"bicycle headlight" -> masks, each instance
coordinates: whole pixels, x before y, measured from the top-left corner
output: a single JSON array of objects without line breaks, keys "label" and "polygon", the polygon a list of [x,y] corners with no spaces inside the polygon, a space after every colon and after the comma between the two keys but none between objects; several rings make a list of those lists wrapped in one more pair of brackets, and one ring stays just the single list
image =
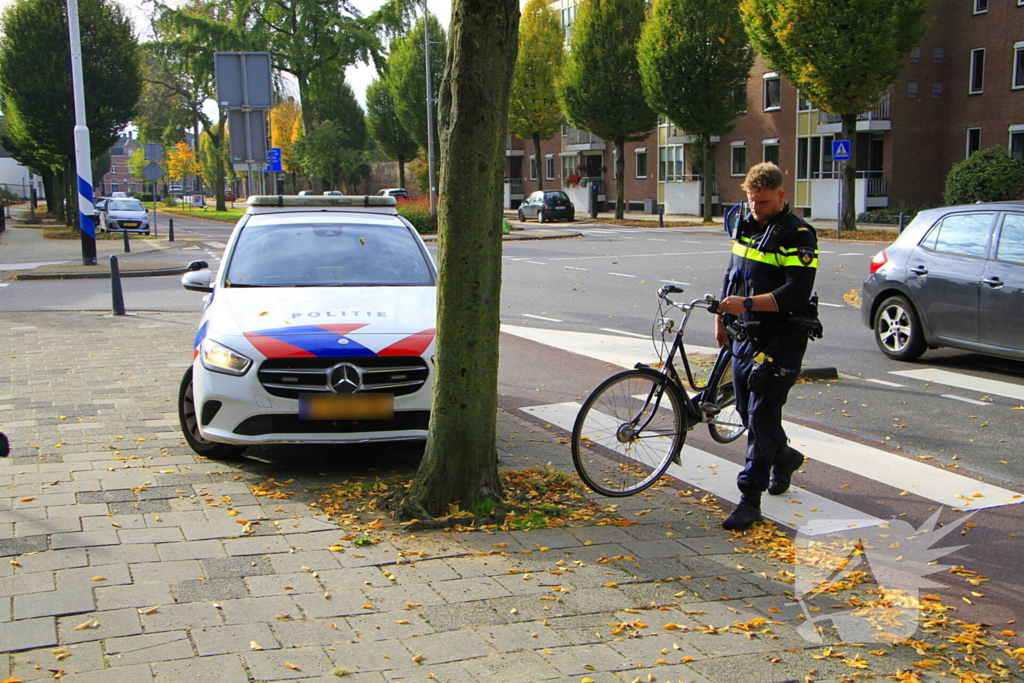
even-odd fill
[{"label": "bicycle headlight", "polygon": [[211,371],[238,376],[244,375],[252,364],[252,360],[213,340],[207,338],[202,341],[199,355],[204,368]]},{"label": "bicycle headlight", "polygon": [[659,319],[658,324],[662,333],[670,333],[674,330],[675,324],[674,319],[668,317],[664,317]]}]

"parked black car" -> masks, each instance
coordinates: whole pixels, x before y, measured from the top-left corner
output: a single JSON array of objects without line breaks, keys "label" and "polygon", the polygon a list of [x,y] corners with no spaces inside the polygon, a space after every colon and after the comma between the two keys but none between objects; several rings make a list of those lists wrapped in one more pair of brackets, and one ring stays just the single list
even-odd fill
[{"label": "parked black car", "polygon": [[872,329],[880,350],[892,359],[908,361],[918,358],[927,348],[950,347],[1014,359],[1024,359],[1024,201],[966,205],[933,209],[920,212],[894,243],[873,257],[862,291],[862,315],[864,323]]},{"label": "parked black car", "polygon": [[520,222],[535,217],[540,223],[559,218],[563,218],[569,221],[574,221],[574,206],[565,192],[559,190],[555,191],[535,191],[521,204],[518,210],[518,215]]}]

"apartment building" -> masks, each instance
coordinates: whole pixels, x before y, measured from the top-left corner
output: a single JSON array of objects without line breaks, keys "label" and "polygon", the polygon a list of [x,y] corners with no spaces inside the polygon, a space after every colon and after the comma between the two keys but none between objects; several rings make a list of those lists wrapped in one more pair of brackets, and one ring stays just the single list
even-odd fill
[{"label": "apartment building", "polygon": [[[1000,145],[1024,159],[1024,0],[932,0],[927,19],[930,27],[920,45],[908,54],[899,81],[889,88],[876,110],[860,114],[857,123],[857,210],[941,204],[945,177],[952,166],[979,149]],[[767,159],[778,163],[786,175],[786,189],[793,207],[809,218],[835,218],[838,211],[840,162],[832,160],[832,141],[841,128],[839,117],[818,110],[791,85],[757,58],[741,98],[747,103],[732,132],[715,140],[714,198],[718,212],[744,199],[739,186],[749,166]],[[509,136],[506,146],[506,206],[513,209],[536,185],[537,174],[543,174],[545,187],[566,189],[580,207],[588,207],[586,193],[576,182],[598,183],[601,201],[615,201],[614,145],[564,124],[561,134],[542,142],[541,158],[537,160],[532,143]],[[666,213],[699,214],[703,179],[694,173],[694,139],[665,120],[644,141],[626,146],[625,196],[631,210],[641,210],[663,203]],[[568,44],[578,0],[552,0],[551,7],[560,14]]]},{"label": "apartment building", "polygon": [[133,177],[129,167],[129,160],[139,145],[132,132],[125,135],[121,135],[110,149],[111,166],[109,170],[103,177],[102,186],[95,188],[95,196],[109,196],[114,192],[124,192],[130,195],[142,190],[143,182]]}]

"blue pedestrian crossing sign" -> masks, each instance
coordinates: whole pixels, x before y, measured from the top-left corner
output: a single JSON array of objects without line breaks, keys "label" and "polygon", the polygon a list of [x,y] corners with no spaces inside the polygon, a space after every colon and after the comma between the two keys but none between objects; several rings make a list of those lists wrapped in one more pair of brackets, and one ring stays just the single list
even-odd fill
[{"label": "blue pedestrian crossing sign", "polygon": [[834,161],[846,161],[850,159],[850,140],[833,140],[832,145],[832,156]]}]

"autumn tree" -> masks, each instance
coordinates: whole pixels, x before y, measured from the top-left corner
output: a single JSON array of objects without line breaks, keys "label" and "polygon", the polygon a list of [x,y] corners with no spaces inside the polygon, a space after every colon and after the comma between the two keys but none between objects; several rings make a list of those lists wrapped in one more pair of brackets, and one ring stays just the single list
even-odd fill
[{"label": "autumn tree", "polygon": [[271,146],[281,148],[282,167],[285,172],[292,175],[292,185],[295,185],[295,174],[300,173],[301,169],[295,150],[295,144],[302,136],[302,125],[301,121],[302,113],[301,106],[294,98],[288,97],[277,104],[269,113]]},{"label": "autumn tree", "polygon": [[735,119],[744,106],[735,99],[735,93],[747,80],[753,61],[753,52],[749,46],[738,10],[738,0],[723,0],[711,3],[701,0],[655,0],[649,17],[643,28],[637,51],[646,100],[654,111],[670,120],[684,131],[701,138],[703,189],[703,220],[710,223],[712,213],[713,171],[711,137],[726,134],[733,129]]},{"label": "autumn tree", "polygon": [[500,319],[502,189],[509,88],[517,51],[519,0],[453,0],[447,63],[439,96],[441,157],[438,254],[440,277],[438,288],[436,366],[428,443],[418,472],[403,502],[404,515],[421,519],[444,514],[457,501],[467,508],[487,501],[500,502],[502,491],[497,469],[496,437],[498,342]]},{"label": "autumn tree", "polygon": [[382,78],[372,82],[366,92],[366,121],[369,132],[383,154],[398,163],[399,177],[399,186],[406,188],[405,166],[406,162],[416,157],[418,145],[401,124],[394,106],[394,101],[389,88]]},{"label": "autumn tree", "polygon": [[740,0],[740,11],[749,40],[771,68],[783,75],[820,109],[841,116],[844,134],[850,142],[850,161],[844,165],[841,229],[856,230],[855,189],[857,150],[856,120],[858,115],[878,106],[900,73],[903,56],[920,43],[926,28],[922,20],[927,7],[927,0],[848,0],[838,3],[827,0]]},{"label": "autumn tree", "polygon": [[182,140],[166,151],[164,165],[167,177],[172,180],[181,181],[188,176],[194,175],[202,179],[202,168],[196,151]]},{"label": "autumn tree", "polygon": [[[427,116],[425,70],[424,22],[422,18],[408,34],[392,42],[387,62],[387,83],[391,93],[396,113],[403,127],[423,151],[427,151]],[[428,21],[431,44],[431,78],[432,93],[437,94],[441,86],[445,65],[445,31],[433,14],[428,14]],[[438,140],[437,123],[439,118],[435,115],[434,139]]]},{"label": "autumn tree", "polygon": [[[559,17],[550,7],[546,0],[529,0],[524,8],[520,25],[519,50],[511,86],[509,110],[509,131],[523,139],[532,139],[538,166],[541,162],[541,140],[548,139],[560,130],[562,116],[555,87],[555,81],[564,60],[563,35]],[[537,189],[542,191],[544,174],[537,173]]]},{"label": "autumn tree", "polygon": [[572,34],[570,50],[557,85],[560,103],[565,116],[574,127],[615,143],[616,151],[616,219],[622,219],[624,214],[625,143],[644,139],[657,123],[657,117],[645,101],[636,53],[636,48],[646,11],[646,0],[582,0],[577,6],[577,15]]}]

